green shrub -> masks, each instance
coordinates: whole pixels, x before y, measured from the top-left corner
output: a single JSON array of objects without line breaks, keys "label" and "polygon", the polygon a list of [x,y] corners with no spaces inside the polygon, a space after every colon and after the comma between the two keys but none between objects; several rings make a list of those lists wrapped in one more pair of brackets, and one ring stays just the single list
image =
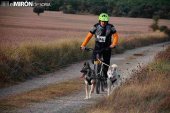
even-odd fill
[{"label": "green shrub", "polygon": [[153,24],[150,25],[150,29],[151,27],[153,31],[159,30],[158,22],[159,20],[159,16],[153,16]]},{"label": "green shrub", "polygon": [[40,6],[36,6],[33,8],[33,12],[36,13],[37,13],[38,17],[40,13],[44,13],[44,7]]}]

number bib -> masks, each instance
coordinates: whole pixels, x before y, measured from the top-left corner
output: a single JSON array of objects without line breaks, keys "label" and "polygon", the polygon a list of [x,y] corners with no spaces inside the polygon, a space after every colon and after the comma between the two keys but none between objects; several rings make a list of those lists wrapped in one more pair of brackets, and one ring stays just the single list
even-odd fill
[{"label": "number bib", "polygon": [[98,42],[105,42],[106,40],[106,36],[101,36],[97,35],[97,37],[96,37]]}]

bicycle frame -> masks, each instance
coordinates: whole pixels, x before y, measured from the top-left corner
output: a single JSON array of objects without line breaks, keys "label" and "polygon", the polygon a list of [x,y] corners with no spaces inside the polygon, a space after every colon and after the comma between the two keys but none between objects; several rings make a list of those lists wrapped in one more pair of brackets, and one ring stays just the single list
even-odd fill
[{"label": "bicycle frame", "polygon": [[101,64],[101,67],[99,68],[101,68],[99,73],[97,73],[97,75],[102,73],[104,63],[102,62],[98,59],[96,60],[98,61],[94,61],[94,64],[97,65]]},{"label": "bicycle frame", "polygon": [[98,57],[96,61],[94,61],[94,69],[96,77],[96,93],[99,94],[101,89],[102,92],[103,90],[104,92],[104,85],[106,81],[104,80],[103,69],[104,64]]}]

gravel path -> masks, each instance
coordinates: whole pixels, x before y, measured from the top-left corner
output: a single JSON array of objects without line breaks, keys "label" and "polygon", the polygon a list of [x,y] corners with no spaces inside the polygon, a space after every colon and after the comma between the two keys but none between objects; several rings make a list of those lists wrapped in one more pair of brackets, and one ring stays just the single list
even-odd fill
[{"label": "gravel path", "polygon": [[[69,96],[65,97],[58,98],[41,103],[32,104],[26,108],[22,109],[16,112],[23,113],[74,113],[79,109],[83,107],[89,106],[94,103],[100,98],[106,96],[106,92],[105,92],[101,94],[94,94],[92,95],[92,99],[86,100],[84,100],[85,93],[83,89],[82,90],[82,91]],[[135,49],[127,51],[123,54],[114,55],[111,60],[111,64],[114,63],[118,65],[120,70],[120,74],[124,79],[129,78],[132,73],[134,69],[138,69],[139,65],[142,66],[146,65],[153,60],[154,56],[160,51],[164,50],[169,44],[170,46],[170,42],[165,42],[167,43],[158,44],[140,48]],[[78,77],[80,77],[80,73],[79,71],[84,63],[82,62],[71,65],[64,69],[62,69],[58,71],[57,72],[42,76],[41,78],[36,78],[32,80],[30,80],[21,84],[13,86],[8,88],[2,89],[0,89],[0,98],[13,94],[16,94],[31,90],[33,89],[42,87],[52,83],[57,83],[61,82]]]}]

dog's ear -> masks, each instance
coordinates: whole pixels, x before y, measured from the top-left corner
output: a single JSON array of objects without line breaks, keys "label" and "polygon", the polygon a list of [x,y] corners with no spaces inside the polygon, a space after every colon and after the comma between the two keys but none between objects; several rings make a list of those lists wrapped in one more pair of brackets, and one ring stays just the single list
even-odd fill
[{"label": "dog's ear", "polygon": [[87,72],[87,62],[84,62],[84,65],[80,72],[86,74]]},{"label": "dog's ear", "polygon": [[89,62],[84,62],[84,67],[90,68],[90,66]]},{"label": "dog's ear", "polygon": [[88,65],[87,64],[87,62],[84,62],[84,66]]},{"label": "dog's ear", "polygon": [[91,67],[90,66],[89,62],[86,62],[87,67]]}]

